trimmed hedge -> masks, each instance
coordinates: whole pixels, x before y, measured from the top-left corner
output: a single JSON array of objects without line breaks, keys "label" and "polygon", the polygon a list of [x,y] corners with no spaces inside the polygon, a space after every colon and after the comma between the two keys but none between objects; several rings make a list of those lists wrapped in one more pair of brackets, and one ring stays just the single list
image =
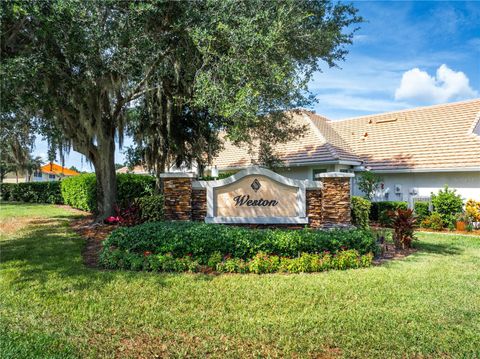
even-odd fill
[{"label": "trimmed hedge", "polygon": [[352,214],[353,224],[362,229],[369,229],[369,218],[371,207],[371,202],[367,199],[357,196],[353,196],[351,200],[352,206]]},{"label": "trimmed hedge", "polygon": [[95,212],[97,207],[96,198],[96,178],[94,173],[89,173],[87,174],[81,174],[77,176],[66,178],[61,181],[61,192],[64,203],[71,206],[71,207],[86,211]]},{"label": "trimmed hedge", "polygon": [[[91,212],[96,212],[97,208],[96,189],[96,178],[94,173],[90,173],[64,179],[61,182],[61,191],[64,202],[72,207]],[[155,186],[155,178],[149,176],[133,174],[117,174],[117,203],[121,206],[125,206],[131,203],[137,198],[144,197],[153,193]]]},{"label": "trimmed hedge", "polygon": [[431,213],[429,207],[429,203],[427,202],[415,202],[414,207],[414,211],[417,217],[417,223],[421,223],[425,218],[429,217]]},{"label": "trimmed hedge", "polygon": [[16,184],[8,183],[1,183],[1,197],[3,201],[14,201],[36,203],[44,203],[59,204],[63,203],[60,188],[60,182],[56,181],[52,181],[48,182],[24,182]]},{"label": "trimmed hedge", "polygon": [[407,202],[401,201],[380,201],[378,202],[372,202],[372,205],[370,213],[370,220],[378,222],[383,225],[389,225],[390,220],[387,214],[388,211],[394,211],[399,209],[406,210],[408,206]]},{"label": "trimmed hedge", "polygon": [[324,231],[305,229],[296,231],[276,229],[254,229],[196,222],[151,222],[132,227],[126,227],[117,229],[104,241],[101,256],[101,263],[107,267],[121,267],[119,263],[131,254],[141,256],[145,253],[155,255],[171,255],[177,259],[188,256],[202,265],[212,264],[212,256],[216,256],[218,261],[225,257],[236,258],[245,260],[253,258],[258,252],[285,257],[295,257],[302,253],[321,253],[327,251],[333,254],[342,250],[355,249],[361,254],[376,253],[378,248],[374,236],[370,231],[360,230],[338,230]]}]

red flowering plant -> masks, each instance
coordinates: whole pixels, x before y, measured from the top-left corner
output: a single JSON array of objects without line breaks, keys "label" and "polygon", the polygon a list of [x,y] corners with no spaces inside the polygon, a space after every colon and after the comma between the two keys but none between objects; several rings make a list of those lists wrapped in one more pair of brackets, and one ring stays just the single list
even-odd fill
[{"label": "red flowering plant", "polygon": [[115,206],[115,210],[118,220],[118,224],[121,226],[129,227],[137,225],[142,223],[140,206],[135,202],[123,208],[119,208],[118,206]]},{"label": "red flowering plant", "polygon": [[394,230],[393,237],[394,243],[396,248],[401,249],[411,248],[411,244],[414,239],[416,239],[414,235],[414,227],[416,223],[417,219],[414,214],[412,209],[402,210],[403,209],[398,209],[394,211],[388,211],[387,213],[391,221],[392,226]]},{"label": "red flowering plant", "polygon": [[109,216],[111,217],[107,217],[104,221],[105,224],[113,225],[118,224],[119,220],[119,217],[117,216]]}]

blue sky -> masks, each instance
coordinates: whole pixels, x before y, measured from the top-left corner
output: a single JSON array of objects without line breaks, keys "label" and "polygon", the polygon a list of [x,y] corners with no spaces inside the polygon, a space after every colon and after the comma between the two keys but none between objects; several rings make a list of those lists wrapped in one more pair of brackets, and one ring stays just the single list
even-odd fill
[{"label": "blue sky", "polygon": [[[356,33],[345,62],[340,63],[338,68],[329,68],[325,66],[323,72],[316,73],[310,84],[310,89],[319,101],[312,107],[316,112],[333,120],[415,107],[463,100],[480,96],[480,2],[423,2],[359,1],[354,3],[366,21]],[[81,170],[93,170],[86,162],[81,160],[82,156],[72,150],[66,159],[66,166],[74,165]],[[47,145],[38,141],[34,154],[44,156],[47,152]],[[121,151],[117,150],[116,163],[123,163],[124,159]],[[126,145],[131,143],[127,138]]]}]

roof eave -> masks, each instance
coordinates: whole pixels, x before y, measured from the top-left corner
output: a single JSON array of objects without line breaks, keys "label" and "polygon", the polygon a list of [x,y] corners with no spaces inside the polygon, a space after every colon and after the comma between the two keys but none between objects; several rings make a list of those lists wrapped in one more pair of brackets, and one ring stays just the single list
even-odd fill
[{"label": "roof eave", "polygon": [[428,173],[435,172],[433,173],[450,172],[480,172],[480,167],[456,167],[452,168],[411,168],[389,169],[371,169],[372,172],[379,173]]},{"label": "roof eave", "polygon": [[[293,163],[285,162],[285,165],[282,167],[293,167],[312,166],[337,164],[344,165],[358,166],[362,164],[362,161],[342,160],[331,160],[327,161],[317,161],[301,162],[297,162]],[[243,166],[231,166],[225,167],[217,166],[218,169],[223,171],[236,170],[241,170],[252,165],[245,165]]]}]

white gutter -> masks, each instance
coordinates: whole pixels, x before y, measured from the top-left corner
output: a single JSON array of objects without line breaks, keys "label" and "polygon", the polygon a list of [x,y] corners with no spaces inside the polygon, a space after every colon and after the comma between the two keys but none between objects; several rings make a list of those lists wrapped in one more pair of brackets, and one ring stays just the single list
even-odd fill
[{"label": "white gutter", "polygon": [[[379,169],[377,170],[375,169],[370,170],[375,173],[426,173],[457,172],[480,172],[480,167],[459,167],[457,168],[424,168],[414,169],[416,168],[408,169],[383,169],[385,170]],[[357,171],[361,171],[359,168]]]}]

